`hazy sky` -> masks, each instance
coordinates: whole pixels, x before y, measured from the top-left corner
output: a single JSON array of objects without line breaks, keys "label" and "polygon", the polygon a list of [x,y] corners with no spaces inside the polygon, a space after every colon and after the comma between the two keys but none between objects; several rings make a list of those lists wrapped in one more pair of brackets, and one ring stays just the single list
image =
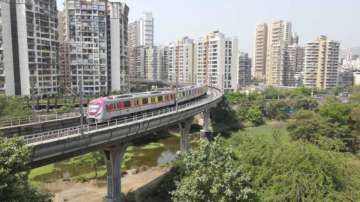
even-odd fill
[{"label": "hazy sky", "polygon": [[[360,46],[360,0],[124,0],[130,8],[130,22],[138,18],[145,11],[152,12],[155,19],[155,43],[165,45],[184,36],[188,36],[194,39],[198,38],[205,34],[214,30],[219,30],[229,36],[237,36],[239,39],[239,46],[242,51],[251,51],[253,46],[255,28],[256,24],[281,19],[293,22],[293,31],[298,33],[300,37],[300,43],[304,43],[314,39],[319,35],[326,35],[331,39],[340,41],[342,44],[342,48],[347,48]],[[58,0],[60,9],[64,0]]]}]

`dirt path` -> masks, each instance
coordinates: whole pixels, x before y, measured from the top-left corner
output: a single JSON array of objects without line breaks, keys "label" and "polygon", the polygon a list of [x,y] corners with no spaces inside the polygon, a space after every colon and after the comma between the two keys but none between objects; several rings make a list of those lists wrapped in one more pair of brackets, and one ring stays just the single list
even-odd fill
[{"label": "dirt path", "polygon": [[[46,191],[54,194],[54,202],[97,202],[102,201],[106,193],[106,182],[103,180],[95,180],[85,183],[79,183],[58,181],[58,182],[46,184],[43,188]],[[136,174],[128,174],[122,178],[122,192],[126,194],[130,191],[133,191],[139,188],[155,179],[165,173],[169,169],[165,168],[151,168],[147,170]]]}]

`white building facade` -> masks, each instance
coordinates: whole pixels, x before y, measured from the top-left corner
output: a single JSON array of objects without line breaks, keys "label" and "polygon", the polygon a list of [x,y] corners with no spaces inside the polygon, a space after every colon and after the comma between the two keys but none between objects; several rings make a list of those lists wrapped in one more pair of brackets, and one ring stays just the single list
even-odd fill
[{"label": "white building facade", "polygon": [[110,41],[108,50],[111,50],[109,61],[110,59],[110,68],[108,68],[108,71],[110,82],[109,81],[111,91],[128,91],[129,83],[128,75],[129,75],[128,45],[128,19],[129,9],[127,5],[123,3],[117,2],[109,2],[110,28]]},{"label": "white building facade", "polygon": [[144,61],[145,67],[145,79],[147,80],[160,81],[166,81],[167,79],[167,71],[164,58],[165,51],[165,47],[160,47],[155,46],[151,47],[146,47],[145,50],[145,63]]},{"label": "white building facade", "polygon": [[307,43],[305,46],[304,74],[304,80],[303,84],[307,87],[323,89],[327,89],[331,88],[336,87],[338,75],[339,61],[340,43],[336,41],[329,40],[326,36],[320,36],[319,38],[312,42]]},{"label": "white building facade", "polygon": [[286,75],[288,74],[287,51],[288,45],[290,44],[292,37],[292,27],[290,22],[278,21],[272,23],[269,29],[268,37],[266,69],[266,84],[274,86],[287,86],[288,83]]},{"label": "white building facade", "polygon": [[196,81],[199,84],[203,84],[211,86],[217,87],[225,91],[231,91],[237,89],[238,74],[238,47],[237,40],[233,38],[227,38],[221,32],[215,31],[201,38],[196,42],[195,49],[195,59]]},{"label": "white building facade", "polygon": [[259,81],[265,81],[266,79],[266,67],[267,49],[268,41],[267,43],[268,37],[268,25],[265,23],[261,24],[258,24],[256,28],[255,41],[254,55],[253,72],[252,74],[254,78],[255,79]]},{"label": "white building facade", "polygon": [[168,79],[170,82],[174,82],[178,81],[180,83],[195,83],[195,79],[194,56],[194,41],[187,37],[182,38],[182,39],[170,44],[167,48],[167,57],[166,64],[168,71]]},{"label": "white building facade", "polygon": [[128,70],[128,49],[127,24],[129,8],[125,4],[118,2],[109,2],[106,0],[94,0],[90,1],[72,0],[66,0],[64,14],[66,17],[66,40],[69,44],[69,51],[71,86],[72,91],[79,92],[79,83],[82,82],[82,90],[85,95],[105,95],[113,91],[123,91],[127,89],[128,85],[126,81]]},{"label": "white building facade", "polygon": [[8,95],[15,95],[28,96],[32,95],[41,96],[48,96],[57,94],[59,86],[58,79],[58,34],[57,27],[58,25],[56,0],[14,0],[10,1],[0,1],[1,10],[2,32],[3,63],[4,69],[3,75],[5,75],[4,82],[5,93]]}]

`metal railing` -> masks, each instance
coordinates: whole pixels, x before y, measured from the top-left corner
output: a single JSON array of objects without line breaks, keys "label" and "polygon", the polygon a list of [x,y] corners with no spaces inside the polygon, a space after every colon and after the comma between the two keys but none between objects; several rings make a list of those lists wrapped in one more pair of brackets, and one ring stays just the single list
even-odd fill
[{"label": "metal railing", "polygon": [[[123,124],[129,124],[129,123],[150,118],[154,118],[161,115],[172,113],[177,113],[177,111],[185,110],[187,108],[196,106],[200,106],[207,103],[215,97],[217,97],[212,93],[205,98],[203,98],[198,100],[194,100],[180,105],[176,108],[176,106],[172,106],[170,107],[134,115],[128,116],[113,120],[104,123],[100,123],[88,124],[83,126],[83,133],[87,133],[93,131],[114,126],[119,126]],[[81,126],[73,127],[64,129],[56,130],[35,134],[24,136],[23,137],[26,143],[26,144],[30,144],[49,140],[54,139],[76,135],[81,135]]]},{"label": "metal railing", "polygon": [[13,119],[0,120],[0,128],[15,127],[30,124],[35,124],[50,121],[55,121],[68,118],[73,118],[80,117],[79,113],[78,112],[74,113],[67,113],[61,114],[55,113],[57,114],[41,115],[31,116],[21,117]]}]

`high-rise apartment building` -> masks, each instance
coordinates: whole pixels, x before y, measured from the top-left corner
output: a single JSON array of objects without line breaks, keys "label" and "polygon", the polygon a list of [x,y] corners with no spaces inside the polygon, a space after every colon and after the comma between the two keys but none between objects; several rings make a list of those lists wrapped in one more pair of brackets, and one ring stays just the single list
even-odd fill
[{"label": "high-rise apartment building", "polygon": [[135,21],[128,24],[128,38],[129,48],[136,47],[140,46],[140,25],[139,21]]},{"label": "high-rise apartment building", "polygon": [[267,85],[280,86],[287,86],[291,83],[286,76],[289,70],[287,54],[287,49],[292,39],[291,24],[290,22],[285,22],[280,20],[272,23],[269,28],[268,39],[267,51],[266,74],[266,81]]},{"label": "high-rise apartment building", "polygon": [[154,19],[152,15],[152,13],[146,12],[142,15],[144,16],[139,20],[140,30],[139,28],[140,32],[139,38],[140,40],[140,45],[147,46],[154,46]]},{"label": "high-rise apartment building", "polygon": [[257,25],[256,30],[256,35],[254,53],[253,74],[254,79],[261,81],[265,81],[266,77],[266,65],[267,49],[268,41],[267,43],[268,35],[268,26],[265,22],[264,24],[261,24]]},{"label": "high-rise apartment building", "polygon": [[130,79],[144,79],[145,75],[140,72],[146,72],[141,70],[146,67],[141,66],[141,62],[145,60],[145,57],[142,52],[145,51],[145,47],[154,47],[154,19],[151,13],[144,12],[141,18],[129,24],[128,29],[128,36],[129,42],[128,47],[129,59],[129,63]]},{"label": "high-rise apartment building", "polygon": [[152,15],[152,13],[146,12],[145,12],[141,18],[133,22],[129,23],[128,36],[129,34],[129,47],[146,46],[154,46],[154,19]]},{"label": "high-rise apartment building", "polygon": [[237,54],[238,50],[238,46],[236,38],[226,38],[225,35],[217,31],[215,31],[201,38],[196,42],[195,49],[195,56],[196,82],[199,84],[205,84],[210,86],[214,86],[226,91],[233,90],[237,90],[238,74],[238,56]]},{"label": "high-rise apartment building", "polygon": [[152,46],[154,47],[146,47],[145,50],[145,79],[148,80],[158,81],[162,80],[163,81],[167,80],[167,72],[164,59],[164,53],[165,49],[166,48],[162,47]]},{"label": "high-rise apartment building", "polygon": [[238,61],[239,57],[238,56],[238,39],[235,37],[231,38],[226,38],[225,41],[225,54],[224,83],[224,90],[229,91],[237,90],[238,86],[238,76],[239,72],[238,67],[239,62]]},{"label": "high-rise apartment building", "polygon": [[252,61],[248,54],[246,53],[241,52],[239,55],[239,64],[238,83],[238,88],[240,88],[248,86],[251,82],[251,73]]},{"label": "high-rise apartment building", "polygon": [[340,43],[336,41],[329,40],[326,36],[320,36],[319,38],[312,42],[307,43],[305,46],[304,74],[304,85],[307,87],[323,89],[327,89],[331,88],[336,87],[337,83],[337,79],[339,64],[339,57]]},{"label": "high-rise apartment building", "polygon": [[133,48],[131,52],[131,56],[134,62],[131,71],[132,69],[131,75],[135,75],[131,78],[134,80],[151,80],[156,81],[162,80],[164,81],[168,79],[167,76],[168,75],[166,65],[166,48],[159,46],[139,46],[134,48]]},{"label": "high-rise apartment building", "polygon": [[0,94],[5,94],[5,74],[4,57],[3,40],[3,19],[1,15],[3,11],[2,10],[2,3],[0,3]]},{"label": "high-rise apartment building", "polygon": [[287,86],[299,86],[300,84],[298,79],[296,79],[303,70],[304,60],[304,48],[300,46],[297,44],[293,44],[288,46],[287,51],[287,60],[288,58],[286,70],[284,75]]},{"label": "high-rise apartment building", "polygon": [[62,11],[59,11],[58,15],[58,19],[59,43],[59,83],[60,87],[59,89],[59,93],[64,94],[71,94],[71,77],[69,61],[69,43],[67,40],[66,33],[66,17]]},{"label": "high-rise apartment building", "polygon": [[129,86],[129,77],[128,79],[129,71],[128,48],[128,19],[129,9],[127,5],[123,3],[117,2],[108,2],[109,16],[109,23],[110,27],[108,33],[108,50],[108,74],[110,89],[112,91],[127,91]]},{"label": "high-rise apartment building", "polygon": [[70,73],[71,79],[71,90],[78,92],[79,83],[82,82],[82,90],[85,95],[103,95],[112,91],[125,90],[128,86],[126,81],[128,69],[127,46],[127,22],[129,9],[125,4],[118,2],[109,2],[106,0],[93,0],[89,1],[75,0],[66,0],[64,13],[66,20],[66,35],[65,39],[68,43]]},{"label": "high-rise apartment building", "polygon": [[182,38],[182,39],[170,44],[167,48],[167,58],[166,63],[168,70],[168,78],[170,82],[174,82],[178,81],[180,83],[195,83],[195,79],[194,56],[194,41],[187,37]]},{"label": "high-rise apartment building", "polygon": [[5,79],[5,93],[8,95],[19,95],[28,96],[32,95],[43,96],[47,96],[57,94],[59,85],[58,82],[58,33],[57,28],[58,24],[56,0],[39,0],[35,1],[15,0],[0,2],[2,27],[1,34],[2,35],[3,63]]},{"label": "high-rise apartment building", "polygon": [[139,80],[145,79],[145,51],[146,51],[144,46],[137,46],[139,47],[129,48],[129,65],[130,75],[130,79],[134,80],[135,79],[141,79]]}]

